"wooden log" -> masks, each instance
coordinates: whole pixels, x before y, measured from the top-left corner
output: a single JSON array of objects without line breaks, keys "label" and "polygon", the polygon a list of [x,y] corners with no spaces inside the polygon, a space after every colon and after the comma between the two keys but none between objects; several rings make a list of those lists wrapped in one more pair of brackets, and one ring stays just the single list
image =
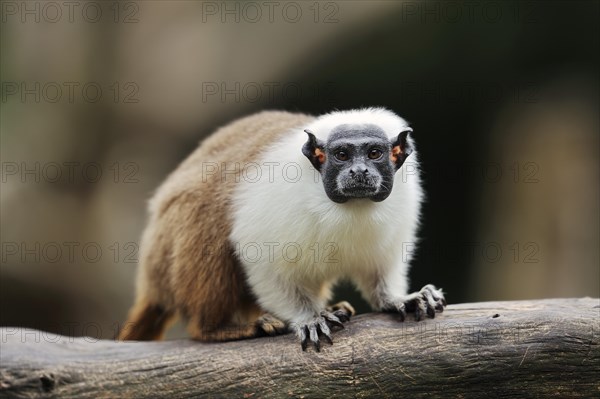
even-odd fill
[{"label": "wooden log", "polygon": [[37,331],[7,327],[1,329],[0,396],[21,398],[40,397],[112,398],[119,397],[246,397],[407,397],[524,397],[598,397],[600,393],[600,299],[583,298],[523,301],[471,303],[451,305],[435,318],[419,322],[409,319],[402,324],[393,314],[368,314],[356,316],[343,330],[334,333],[334,345],[323,344],[322,352],[302,351],[293,334],[224,343],[202,343],[186,340],[155,342],[120,342],[59,336]]}]

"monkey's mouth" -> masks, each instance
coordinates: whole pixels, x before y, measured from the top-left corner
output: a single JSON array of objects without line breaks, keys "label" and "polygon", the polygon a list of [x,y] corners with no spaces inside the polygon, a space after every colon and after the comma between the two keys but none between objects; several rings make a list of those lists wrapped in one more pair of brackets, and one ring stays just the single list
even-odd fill
[{"label": "monkey's mouth", "polygon": [[353,187],[351,188],[345,188],[340,190],[342,194],[349,197],[358,198],[365,198],[370,197],[378,193],[378,189],[375,187]]},{"label": "monkey's mouth", "polygon": [[326,193],[330,199],[337,203],[344,203],[350,200],[367,199],[377,202],[383,201],[390,193],[383,190],[381,185],[352,184],[352,185],[339,186],[335,191]]},{"label": "monkey's mouth", "polygon": [[366,198],[375,195],[379,192],[380,186],[378,179],[374,178],[361,178],[359,179],[347,179],[340,184],[339,192],[343,195],[348,197],[357,198]]},{"label": "monkey's mouth", "polygon": [[325,190],[329,198],[336,203],[343,203],[353,199],[368,199],[377,202],[383,201],[389,194],[388,185],[380,176],[374,175],[366,176],[339,176],[337,180],[337,184],[333,187],[327,185]]}]

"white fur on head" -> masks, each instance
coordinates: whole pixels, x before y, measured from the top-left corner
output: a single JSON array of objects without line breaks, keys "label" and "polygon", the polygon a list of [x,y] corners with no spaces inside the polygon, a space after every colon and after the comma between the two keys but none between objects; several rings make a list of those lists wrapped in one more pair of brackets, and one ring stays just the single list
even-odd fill
[{"label": "white fur on head", "polygon": [[[391,195],[381,203],[365,199],[353,200],[340,204],[333,202],[327,197],[320,177],[301,150],[307,139],[304,129],[309,129],[324,142],[335,127],[344,124],[373,124],[381,127],[392,140],[409,125],[404,120],[390,111],[378,108],[333,112],[319,117],[309,124],[282,133],[281,139],[271,145],[253,167],[259,166],[259,176],[254,172],[251,179],[241,179],[232,197],[232,230],[230,238],[245,271],[250,285],[263,309],[288,322],[305,323],[321,311],[329,298],[329,284],[344,277],[352,280],[374,307],[378,306],[382,288],[387,296],[396,297],[406,295],[408,287],[406,275],[410,254],[405,251],[414,248],[422,195],[415,151],[396,174]],[[409,173],[403,173],[408,163],[414,167]]]},{"label": "white fur on head", "polygon": [[374,107],[354,110],[334,111],[321,116],[316,119],[305,128],[313,132],[319,140],[326,141],[331,131],[337,126],[345,124],[375,124],[385,131],[388,136],[391,140],[396,138],[398,134],[408,128],[408,124],[405,120],[394,113],[384,108]]}]

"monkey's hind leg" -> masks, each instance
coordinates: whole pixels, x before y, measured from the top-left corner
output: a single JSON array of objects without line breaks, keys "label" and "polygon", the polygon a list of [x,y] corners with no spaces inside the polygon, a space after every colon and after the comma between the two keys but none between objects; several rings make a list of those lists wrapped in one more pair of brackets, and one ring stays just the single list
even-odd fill
[{"label": "monkey's hind leg", "polygon": [[334,314],[340,321],[344,322],[349,321],[351,316],[355,315],[355,310],[349,302],[345,301],[341,301],[333,305],[328,306],[326,310]]},{"label": "monkey's hind leg", "polygon": [[287,332],[287,325],[282,321],[267,313],[264,313],[253,322],[243,323],[245,324],[234,323],[222,324],[216,327],[206,323],[202,323],[198,318],[192,318],[188,326],[188,330],[192,338],[201,341],[226,341],[268,336],[273,336],[283,334]]},{"label": "monkey's hind leg", "polygon": [[273,336],[283,334],[288,332],[287,324],[268,313],[264,313],[256,322],[256,336]]},{"label": "monkey's hind leg", "polygon": [[172,311],[167,311],[164,307],[147,302],[142,301],[135,304],[131,310],[126,323],[125,323],[118,336],[118,340],[159,340],[163,338],[164,331],[168,323],[174,320],[175,313]]}]

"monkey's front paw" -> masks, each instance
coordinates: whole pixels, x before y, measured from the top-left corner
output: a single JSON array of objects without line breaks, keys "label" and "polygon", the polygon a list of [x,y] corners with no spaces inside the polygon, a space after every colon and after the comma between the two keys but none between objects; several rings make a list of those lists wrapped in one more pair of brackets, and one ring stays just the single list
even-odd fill
[{"label": "monkey's front paw", "polygon": [[296,330],[297,334],[301,341],[302,350],[305,351],[310,340],[316,351],[319,352],[321,347],[319,336],[322,335],[330,344],[334,344],[331,335],[331,329],[335,327],[344,328],[343,322],[348,321],[354,309],[350,305],[350,308],[343,308],[335,309],[332,313],[328,310],[322,311],[319,315],[309,322],[305,324],[297,325]]},{"label": "monkey's front paw", "polygon": [[416,321],[420,321],[425,313],[431,318],[434,318],[436,311],[443,312],[444,308],[447,304],[441,289],[437,290],[435,286],[428,284],[419,291],[408,295],[396,301],[393,301],[383,309],[387,311],[397,312],[400,316],[401,321],[404,321],[407,313],[414,312]]}]

